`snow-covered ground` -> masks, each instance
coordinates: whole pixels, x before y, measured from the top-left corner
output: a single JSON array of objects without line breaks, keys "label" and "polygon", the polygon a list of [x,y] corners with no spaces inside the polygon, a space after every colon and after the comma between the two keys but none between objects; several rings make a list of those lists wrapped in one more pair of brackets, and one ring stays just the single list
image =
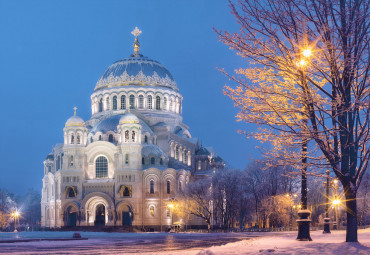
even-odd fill
[{"label": "snow-covered ground", "polygon": [[[330,234],[324,234],[320,231],[311,232],[312,242],[301,242],[295,240],[297,232],[261,233],[214,233],[210,234],[206,233],[181,233],[177,234],[161,233],[103,233],[81,232],[83,237],[88,237],[88,240],[58,241],[43,241],[27,243],[0,243],[0,254],[80,254],[131,254],[135,253],[152,255],[157,254],[161,255],[176,254],[189,255],[238,254],[297,254],[301,255],[308,254],[326,254],[345,255],[370,254],[370,229],[359,230],[359,239],[360,243],[345,243],[345,231],[334,231]],[[0,240],[19,238],[69,238],[73,232],[34,232],[30,233],[0,233]],[[188,245],[193,243],[197,243],[200,245]]]},{"label": "snow-covered ground", "polygon": [[345,231],[334,231],[330,234],[322,234],[322,231],[317,231],[311,232],[312,242],[304,241],[305,242],[295,240],[297,233],[295,232],[286,232],[280,235],[273,233],[269,233],[263,237],[253,238],[249,240],[245,240],[220,246],[215,246],[199,251],[190,251],[182,254],[186,255],[195,254],[200,255],[223,254],[297,254],[301,255],[306,254],[326,254],[345,255],[370,254],[370,229],[363,230],[359,230],[359,243],[345,243]]}]

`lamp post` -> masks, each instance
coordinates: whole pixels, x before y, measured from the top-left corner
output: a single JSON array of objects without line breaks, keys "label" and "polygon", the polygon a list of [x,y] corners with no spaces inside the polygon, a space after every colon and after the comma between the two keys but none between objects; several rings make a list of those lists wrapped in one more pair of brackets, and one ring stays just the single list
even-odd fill
[{"label": "lamp post", "polygon": [[171,228],[172,230],[173,222],[173,204],[171,204],[169,205],[171,216]]},{"label": "lamp post", "polygon": [[176,200],[173,198],[171,198],[168,206],[170,208],[171,220],[171,230],[173,226],[173,210],[175,206],[174,204]]},{"label": "lamp post", "polygon": [[326,185],[326,209],[324,221],[324,228],[323,233],[326,234],[330,234],[330,226],[329,209],[329,172],[329,167],[326,172],[327,176]]},{"label": "lamp post", "polygon": [[338,221],[337,208],[340,203],[340,201],[337,197],[338,180],[339,179],[335,179],[333,180],[334,194],[334,200],[332,202],[334,209],[334,215],[333,230],[337,230],[338,228]]},{"label": "lamp post", "polygon": [[[310,224],[311,220],[308,218],[311,214],[307,207],[307,155],[308,139],[304,137],[302,139],[302,155],[301,160],[302,164],[301,183],[301,210],[298,211],[299,219],[297,220],[298,228],[298,233],[297,240],[304,241],[312,241],[310,234]],[[308,107],[307,102],[308,86],[305,72],[304,67],[306,63],[305,59],[302,58],[297,64],[300,68],[300,72],[302,77],[302,85],[304,93],[304,107],[306,111]],[[302,55],[306,58],[310,57],[312,53],[310,49],[307,48],[302,51]],[[303,125],[301,126],[307,127],[308,122],[307,118],[303,117]]]},{"label": "lamp post", "polygon": [[19,217],[20,214],[17,210],[10,215],[13,217],[14,217],[14,232],[18,232],[16,226],[16,222],[18,217]]}]

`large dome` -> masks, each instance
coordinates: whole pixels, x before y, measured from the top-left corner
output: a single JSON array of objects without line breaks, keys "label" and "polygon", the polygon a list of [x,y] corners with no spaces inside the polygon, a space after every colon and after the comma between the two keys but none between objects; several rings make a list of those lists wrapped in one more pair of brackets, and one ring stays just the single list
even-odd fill
[{"label": "large dome", "polygon": [[106,88],[113,87],[128,85],[139,85],[167,87],[178,91],[177,85],[174,79],[168,70],[162,65],[158,62],[150,59],[140,54],[132,54],[131,57],[120,60],[112,64],[102,75],[96,84],[95,91]]}]

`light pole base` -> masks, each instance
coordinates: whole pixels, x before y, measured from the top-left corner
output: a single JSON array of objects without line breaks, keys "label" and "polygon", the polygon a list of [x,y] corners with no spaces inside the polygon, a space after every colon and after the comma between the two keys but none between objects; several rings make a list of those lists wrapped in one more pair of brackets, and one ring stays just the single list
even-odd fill
[{"label": "light pole base", "polygon": [[335,221],[333,224],[333,230],[337,230],[338,228],[337,227],[337,223]]},{"label": "light pole base", "polygon": [[311,219],[310,221],[309,217],[311,213],[309,210],[302,210],[298,211],[298,213],[299,217],[301,218],[297,220],[298,228],[298,233],[297,240],[302,241],[312,241],[311,237],[310,236],[310,225]]},{"label": "light pole base", "polygon": [[323,234],[331,234],[330,229],[330,218],[324,218],[324,227]]}]

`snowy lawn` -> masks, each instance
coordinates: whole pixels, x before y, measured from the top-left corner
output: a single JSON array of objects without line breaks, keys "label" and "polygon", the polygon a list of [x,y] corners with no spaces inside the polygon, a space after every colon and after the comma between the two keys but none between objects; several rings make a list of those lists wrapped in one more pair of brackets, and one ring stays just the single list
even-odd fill
[{"label": "snowy lawn", "polygon": [[223,254],[297,254],[301,255],[306,254],[324,254],[347,255],[370,254],[370,229],[363,230],[359,230],[359,243],[345,243],[345,231],[334,231],[330,234],[322,234],[322,231],[317,231],[311,232],[312,242],[303,241],[296,241],[297,232],[286,232],[282,234],[272,233],[268,233],[262,237],[245,240],[220,246],[215,246],[199,251],[191,251],[181,254],[196,254],[200,255]]}]

